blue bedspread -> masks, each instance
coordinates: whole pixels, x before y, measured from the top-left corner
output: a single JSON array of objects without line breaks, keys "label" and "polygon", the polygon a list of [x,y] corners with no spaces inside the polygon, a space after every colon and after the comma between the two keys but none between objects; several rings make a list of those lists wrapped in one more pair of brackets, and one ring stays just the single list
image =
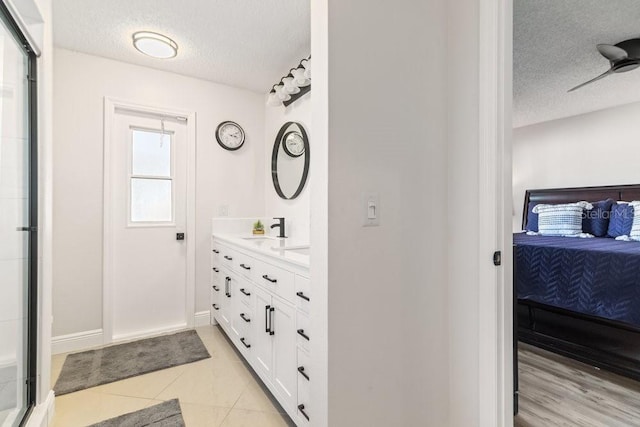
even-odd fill
[{"label": "blue bedspread", "polygon": [[630,242],[616,241],[610,238],[596,238],[588,239],[536,236],[528,236],[522,233],[514,234],[517,297],[521,299],[529,300],[582,313],[624,322],[640,326],[640,242]]}]

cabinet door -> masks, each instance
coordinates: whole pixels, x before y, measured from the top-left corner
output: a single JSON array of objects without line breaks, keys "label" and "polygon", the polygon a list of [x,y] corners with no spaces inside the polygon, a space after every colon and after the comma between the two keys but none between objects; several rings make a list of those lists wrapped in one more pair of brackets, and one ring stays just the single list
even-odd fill
[{"label": "cabinet door", "polygon": [[272,304],[275,309],[273,316],[272,332],[274,332],[273,339],[274,352],[273,353],[273,384],[282,398],[284,407],[293,407],[296,401],[297,378],[296,321],[296,310],[293,306],[276,297],[272,297]]},{"label": "cabinet door", "polygon": [[221,268],[221,279],[219,285],[221,294],[218,301],[219,303],[219,308],[217,317],[216,317],[221,326],[228,332],[230,331],[231,307],[232,303],[231,298],[231,285],[232,281],[231,274],[228,270]]},{"label": "cabinet door", "polygon": [[270,380],[272,376],[273,346],[273,337],[270,332],[270,320],[273,319],[272,304],[272,299],[271,295],[256,286],[254,287],[255,301],[253,320],[255,324],[253,340],[255,344],[252,348],[254,361],[254,367],[266,378]]}]

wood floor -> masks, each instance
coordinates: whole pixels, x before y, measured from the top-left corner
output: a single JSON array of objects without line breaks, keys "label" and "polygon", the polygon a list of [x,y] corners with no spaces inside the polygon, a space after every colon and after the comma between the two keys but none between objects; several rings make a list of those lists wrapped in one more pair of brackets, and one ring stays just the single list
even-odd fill
[{"label": "wood floor", "polygon": [[640,383],[543,350],[521,343],[519,352],[520,394],[520,409],[515,421],[515,427],[579,426],[592,427],[619,427],[640,426]]}]

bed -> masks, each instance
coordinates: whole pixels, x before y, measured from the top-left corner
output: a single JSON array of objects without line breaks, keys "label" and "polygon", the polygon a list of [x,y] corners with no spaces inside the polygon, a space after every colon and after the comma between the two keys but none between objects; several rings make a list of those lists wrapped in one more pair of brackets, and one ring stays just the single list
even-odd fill
[{"label": "bed", "polygon": [[[588,239],[526,235],[517,232],[514,236],[514,292],[517,296],[518,339],[523,341],[635,379],[640,380],[640,242],[626,242],[604,237]],[[617,201],[640,200],[640,185],[591,187],[537,190],[528,190],[525,196],[523,230],[526,226],[528,209],[537,204],[557,204],[583,200],[594,202],[610,198]]]}]

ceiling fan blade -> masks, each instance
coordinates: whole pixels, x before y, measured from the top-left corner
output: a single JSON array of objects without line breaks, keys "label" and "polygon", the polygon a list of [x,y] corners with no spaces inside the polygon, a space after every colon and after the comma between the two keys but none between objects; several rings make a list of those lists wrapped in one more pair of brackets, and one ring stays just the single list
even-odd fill
[{"label": "ceiling fan blade", "polygon": [[592,79],[573,88],[567,91],[570,92],[575,91],[575,90],[599,80],[614,72],[613,69],[609,69],[609,70],[602,74]]},{"label": "ceiling fan blade", "polygon": [[623,60],[628,58],[628,53],[623,49],[619,47],[613,45],[603,44],[598,44],[597,47],[598,51],[606,58],[612,62]]}]

